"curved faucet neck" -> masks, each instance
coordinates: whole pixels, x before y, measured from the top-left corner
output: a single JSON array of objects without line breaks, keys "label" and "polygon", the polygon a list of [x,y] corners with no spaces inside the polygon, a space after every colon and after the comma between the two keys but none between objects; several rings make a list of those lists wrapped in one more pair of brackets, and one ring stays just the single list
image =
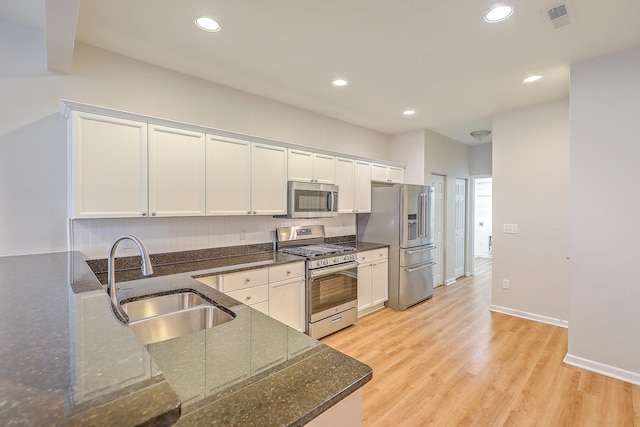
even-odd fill
[{"label": "curved faucet neck", "polygon": [[137,247],[140,252],[142,260],[141,263],[141,269],[143,277],[153,274],[153,270],[150,258],[147,249],[139,238],[133,235],[124,235],[117,238],[113,243],[109,251],[108,263],[107,291],[110,296],[114,317],[122,324],[128,325],[128,315],[124,311],[118,302],[115,281],[115,255],[118,245],[124,240],[131,240]]}]

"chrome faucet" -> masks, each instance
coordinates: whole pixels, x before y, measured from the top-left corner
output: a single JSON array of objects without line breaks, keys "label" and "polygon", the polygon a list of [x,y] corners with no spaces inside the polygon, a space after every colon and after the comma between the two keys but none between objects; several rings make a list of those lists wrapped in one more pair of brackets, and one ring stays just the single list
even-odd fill
[{"label": "chrome faucet", "polygon": [[111,308],[115,318],[123,325],[128,325],[128,316],[121,307],[116,296],[115,275],[115,254],[118,244],[124,240],[130,240],[135,243],[139,250],[142,258],[141,265],[142,275],[147,276],[153,274],[153,270],[150,258],[147,249],[139,238],[133,235],[124,235],[117,238],[113,243],[109,251],[108,266],[108,278],[107,291],[111,298]]}]

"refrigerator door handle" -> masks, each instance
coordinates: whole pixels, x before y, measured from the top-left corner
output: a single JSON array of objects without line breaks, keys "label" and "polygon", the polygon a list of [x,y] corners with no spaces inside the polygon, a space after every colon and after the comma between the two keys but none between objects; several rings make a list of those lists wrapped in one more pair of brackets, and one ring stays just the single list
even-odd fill
[{"label": "refrigerator door handle", "polygon": [[428,208],[427,204],[428,200],[428,197],[426,193],[422,193],[422,215],[421,219],[423,223],[423,232],[422,237],[427,237],[428,230],[427,227],[427,218],[428,214],[427,210]]},{"label": "refrigerator door handle", "polygon": [[410,273],[413,272],[430,267],[436,264],[435,262],[431,262],[427,264],[425,264],[425,265],[413,268],[405,268],[405,271],[410,272]]},{"label": "refrigerator door handle", "polygon": [[418,253],[420,253],[433,250],[437,247],[433,246],[431,246],[426,248],[418,250],[410,250],[406,251],[406,254],[411,255]]},{"label": "refrigerator door handle", "polygon": [[423,208],[424,206],[423,201],[424,195],[422,192],[418,197],[418,236],[420,237],[424,237],[424,220],[423,222],[424,212]]}]

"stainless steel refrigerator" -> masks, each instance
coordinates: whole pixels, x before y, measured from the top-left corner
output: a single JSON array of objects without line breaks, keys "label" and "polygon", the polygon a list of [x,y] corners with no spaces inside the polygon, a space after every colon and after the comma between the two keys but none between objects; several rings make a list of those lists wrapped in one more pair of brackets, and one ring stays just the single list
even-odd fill
[{"label": "stainless steel refrigerator", "polygon": [[358,214],[357,231],[359,241],[389,244],[389,299],[386,305],[397,310],[403,310],[433,296],[434,236],[434,187],[404,184],[396,184],[391,186],[373,186],[372,191],[372,206],[370,214]]}]

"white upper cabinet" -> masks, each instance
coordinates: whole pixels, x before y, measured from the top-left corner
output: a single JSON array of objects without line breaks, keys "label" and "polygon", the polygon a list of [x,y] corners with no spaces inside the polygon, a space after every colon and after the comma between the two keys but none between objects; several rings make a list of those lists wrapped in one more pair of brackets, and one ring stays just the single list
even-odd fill
[{"label": "white upper cabinet", "polygon": [[362,213],[371,211],[371,167],[370,163],[351,159],[338,157],[336,160],[336,183],[339,187],[339,213]]},{"label": "white upper cabinet", "polygon": [[242,140],[211,135],[207,135],[207,215],[278,215],[286,213],[286,193],[287,189],[286,160],[286,148]]},{"label": "white upper cabinet", "polygon": [[200,216],[205,215],[205,134],[179,129],[155,125],[149,125],[149,210],[151,216]]},{"label": "white upper cabinet", "polygon": [[395,183],[404,183],[404,169],[399,167],[373,163],[372,166],[372,181],[380,182]]},{"label": "white upper cabinet", "polygon": [[358,213],[362,213],[371,212],[371,164],[367,162],[357,160],[354,162],[355,166],[354,174],[355,192],[354,196],[355,210]]},{"label": "white upper cabinet", "polygon": [[288,180],[295,181],[326,183],[333,184],[336,179],[336,158],[333,156],[294,149],[290,148],[288,151]]},{"label": "white upper cabinet", "polygon": [[147,190],[147,123],[104,116],[89,113],[73,111],[70,116],[69,127],[69,218],[112,218],[141,217],[148,215]]},{"label": "white upper cabinet", "polygon": [[285,214],[287,209],[287,149],[283,147],[257,143],[252,143],[251,154],[251,213],[261,215],[278,215]]},{"label": "white upper cabinet", "polygon": [[206,215],[245,215],[251,213],[251,145],[249,141],[220,137],[212,135],[207,135],[206,160],[207,180]]}]

